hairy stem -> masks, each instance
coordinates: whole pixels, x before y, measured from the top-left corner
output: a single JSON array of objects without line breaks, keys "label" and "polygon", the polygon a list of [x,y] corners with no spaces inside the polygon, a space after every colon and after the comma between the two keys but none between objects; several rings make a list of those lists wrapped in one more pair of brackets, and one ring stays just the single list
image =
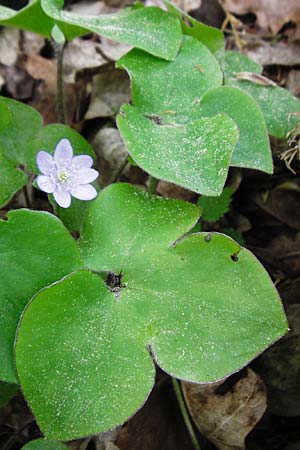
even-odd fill
[{"label": "hairy stem", "polygon": [[181,389],[180,385],[177,379],[176,379],[172,377],[172,382],[174,391],[181,411],[185,424],[195,450],[201,450],[197,439],[190,419],[186,406]]},{"label": "hairy stem", "polygon": [[150,175],[149,178],[149,183],[148,192],[151,194],[155,194],[156,192],[156,190],[159,180],[154,177]]}]

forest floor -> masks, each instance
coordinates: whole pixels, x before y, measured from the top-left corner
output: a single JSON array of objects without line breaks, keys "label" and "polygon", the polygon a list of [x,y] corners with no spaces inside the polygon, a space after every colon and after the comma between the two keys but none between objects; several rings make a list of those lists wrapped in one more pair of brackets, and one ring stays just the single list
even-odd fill
[{"label": "forest floor", "polygon": [[[287,336],[265,352],[239,373],[216,385],[202,386],[194,393],[192,386],[183,386],[197,424],[194,428],[202,450],[243,450],[300,450],[300,187],[299,178],[300,170],[300,125],[288,142],[271,139],[275,170],[273,176],[250,170],[230,169],[229,182],[235,191],[228,213],[218,222],[203,224],[206,230],[226,231],[253,252],[268,271],[282,298],[291,329]],[[77,38],[65,48],[64,76],[69,124],[82,134],[92,145],[97,154],[101,188],[115,178],[145,187],[148,175],[132,164],[122,164],[127,154],[115,124],[115,116],[120,106],[129,101],[129,80],[126,73],[114,68],[114,61],[127,51],[128,47],[91,34],[82,38]],[[300,91],[300,29],[299,2],[291,0],[272,0],[258,2],[254,0],[223,0],[223,8],[214,0],[183,0],[179,5],[197,19],[214,26],[226,28],[227,48],[238,49],[264,66],[264,74],[299,97]],[[40,112],[46,124],[56,122],[55,96],[56,88],[56,58],[51,44],[40,36],[10,28],[1,28],[0,33],[0,82],[1,94],[33,106]],[[156,385],[144,407],[120,429],[108,434],[67,443],[71,450],[194,450],[181,415],[169,376],[158,369]],[[17,394],[0,412],[0,448],[4,450],[18,450],[28,441],[41,435],[39,430],[21,394]],[[96,14],[114,11],[129,3],[124,0],[108,0],[104,2],[81,0],[68,3],[78,11],[88,10]],[[169,183],[160,181],[156,191],[161,195],[192,201],[196,200],[194,193]],[[52,210],[45,195],[34,189],[29,194],[35,209]],[[26,206],[26,199],[21,191],[0,213],[2,218],[8,210]],[[147,0],[147,4],[158,4],[159,0]]]}]

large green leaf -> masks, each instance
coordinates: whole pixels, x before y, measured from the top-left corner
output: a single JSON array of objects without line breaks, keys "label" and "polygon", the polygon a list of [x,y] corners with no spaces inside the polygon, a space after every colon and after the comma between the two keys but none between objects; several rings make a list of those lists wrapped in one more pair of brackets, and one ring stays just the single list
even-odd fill
[{"label": "large green leaf", "polygon": [[140,48],[158,57],[170,60],[174,59],[178,51],[181,41],[181,29],[179,21],[174,15],[168,13],[156,7],[140,8],[128,8],[116,14],[103,15],[99,16],[86,16],[78,15],[62,10],[63,4],[63,0],[41,0],[42,7],[47,15],[59,22],[59,26],[62,31],[67,33],[68,27],[77,26],[118,41],[127,43],[135,47]]},{"label": "large green leaf", "polygon": [[280,138],[285,138],[287,134],[300,120],[300,104],[299,100],[286,90],[278,86],[270,85],[266,86],[256,83],[254,78],[254,81],[241,80],[235,76],[236,73],[245,72],[252,72],[260,74],[262,71],[262,67],[245,56],[237,52],[227,51],[225,57],[225,70],[224,74],[225,80],[225,84],[237,87],[248,93],[256,101],[263,112],[268,129],[270,135]]},{"label": "large green leaf", "polygon": [[151,355],[166,372],[182,379],[200,382],[215,381],[239,369],[283,334],[288,328],[277,292],[265,271],[252,254],[224,235],[201,233],[181,237],[190,230],[198,219],[199,211],[196,206],[175,200],[155,197],[126,184],[115,184],[102,191],[97,200],[91,204],[79,246],[86,267],[94,271],[109,271],[121,277],[119,285],[107,287],[100,276],[85,270],[75,272],[59,282],[39,292],[28,305],[22,316],[16,342],[16,364],[23,392],[43,431],[49,438],[65,440],[106,430],[120,424],[136,411],[146,399],[153,383],[154,371]]},{"label": "large green leaf", "polygon": [[196,192],[206,195],[219,195],[222,191],[226,178],[232,152],[238,137],[238,131],[236,125],[228,116],[221,114],[211,118],[203,118],[190,122],[185,125],[158,125],[141,114],[132,106],[124,105],[117,119],[117,124],[127,148],[135,162],[154,177],[170,181]]},{"label": "large green leaf", "polygon": [[209,26],[203,23],[198,21],[186,13],[182,11],[171,3],[166,0],[163,0],[170,12],[179,18],[183,34],[191,36],[195,38],[204,44],[211,52],[215,54],[217,58],[222,60],[224,56],[225,50],[225,46],[224,35],[222,31],[214,27]]},{"label": "large green leaf", "polygon": [[30,31],[35,32],[42,35],[46,37],[50,37],[50,32],[54,25],[53,19],[47,16],[42,9],[40,4],[40,0],[31,0],[29,4],[20,10],[18,11],[12,9],[4,6],[0,6],[0,24],[2,25],[11,26]]},{"label": "large green leaf", "polygon": [[80,260],[75,243],[62,224],[57,218],[47,213],[24,210],[17,210],[8,213],[8,221],[0,220],[0,327],[1,331],[0,338],[0,379],[10,382],[17,382],[13,361],[13,346],[16,330],[20,315],[25,305],[36,292],[47,285],[62,278],[63,276],[80,267]]},{"label": "large green leaf", "polygon": [[39,438],[29,442],[24,446],[23,445],[22,450],[68,450],[68,447],[62,443],[57,441],[54,441],[43,438]]},{"label": "large green leaf", "polygon": [[117,63],[117,67],[127,69],[131,79],[132,102],[145,114],[157,116],[166,123],[182,123],[192,119],[199,118],[197,107],[201,97],[209,88],[221,86],[223,77],[218,62],[205,45],[191,37],[186,37],[175,60],[171,62],[160,60],[140,50],[134,49],[121,58]]},{"label": "large green leaf", "polygon": [[263,115],[259,107],[252,97],[239,89],[233,87],[223,86],[209,91],[202,97],[199,110],[203,116],[213,116],[219,113],[224,113],[231,117],[238,126],[239,134],[239,138],[232,155],[230,165],[234,166],[257,169],[270,173],[273,173],[273,164],[267,129]]}]

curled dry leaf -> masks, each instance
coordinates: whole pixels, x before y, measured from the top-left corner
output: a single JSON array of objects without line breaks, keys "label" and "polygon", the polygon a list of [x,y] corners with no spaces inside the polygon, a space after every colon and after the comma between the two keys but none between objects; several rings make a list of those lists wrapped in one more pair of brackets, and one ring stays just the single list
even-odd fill
[{"label": "curled dry leaf", "polygon": [[87,40],[76,38],[70,43],[69,43],[64,52],[64,81],[70,83],[74,83],[76,80],[76,76],[80,71],[97,68],[107,64],[107,60],[102,56],[99,50],[100,47],[99,44],[91,39]]},{"label": "curled dry leaf", "polygon": [[128,77],[125,72],[118,70],[110,70],[94,76],[93,80],[91,100],[90,106],[86,114],[85,119],[92,119],[100,117],[110,117],[117,114],[122,104],[130,102],[130,85]]},{"label": "curled dry leaf", "polygon": [[124,163],[127,159],[128,153],[120,136],[119,131],[115,128],[110,127],[106,128],[102,128],[95,136],[92,142],[92,145],[99,158],[99,163],[100,165],[99,170],[101,174],[100,181],[101,185],[106,185],[119,171],[122,166],[124,166]]},{"label": "curled dry leaf", "polygon": [[238,381],[225,392],[225,388],[227,381],[222,381],[215,383],[204,385],[186,382],[182,382],[182,387],[188,408],[191,415],[200,432],[206,436],[219,450],[241,450],[245,448],[245,438],[261,418],[266,409],[266,397],[264,385],[260,377],[251,369],[247,369],[247,375]]},{"label": "curled dry leaf", "polygon": [[246,45],[243,49],[243,53],[256,62],[260,64],[265,66],[270,65],[276,65],[291,66],[300,64],[300,41],[290,42],[279,42],[271,43],[258,39],[253,42]]},{"label": "curled dry leaf", "polygon": [[99,44],[103,55],[109,60],[116,61],[132,49],[132,46],[128,45],[129,44],[121,43],[117,42],[105,37],[101,36],[101,43]]},{"label": "curled dry leaf", "polygon": [[225,10],[241,15],[249,13],[254,13],[257,17],[257,21],[260,26],[265,29],[270,28],[274,34],[278,33],[281,27],[288,22],[292,22],[296,23],[300,21],[300,5],[299,0],[219,0]]},{"label": "curled dry leaf", "polygon": [[234,73],[235,78],[239,80],[243,80],[253,82],[251,83],[257,84],[263,86],[276,86],[276,83],[269,79],[257,73],[244,71],[245,72],[238,72]]}]

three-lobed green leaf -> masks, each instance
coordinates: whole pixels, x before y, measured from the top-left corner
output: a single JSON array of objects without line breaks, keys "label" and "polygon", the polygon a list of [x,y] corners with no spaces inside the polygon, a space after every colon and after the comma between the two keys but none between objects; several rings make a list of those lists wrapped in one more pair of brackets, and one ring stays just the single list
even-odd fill
[{"label": "three-lobed green leaf", "polygon": [[169,181],[205,195],[219,195],[222,191],[226,178],[233,149],[238,138],[238,130],[234,122],[224,114],[219,114],[211,118],[204,117],[183,125],[175,124],[157,125],[150,119],[139,113],[139,110],[129,105],[124,105],[117,119],[117,124],[127,148],[136,163],[149,173],[155,177]]},{"label": "three-lobed green leaf", "polygon": [[[282,335],[286,330],[286,322],[278,295],[267,274],[252,254],[224,235],[201,233],[183,237],[198,220],[199,210],[194,205],[170,199],[155,197],[126,184],[117,184],[105,189],[89,207],[79,247],[85,270],[79,270],[38,293],[26,307],[19,326],[16,344],[16,361],[19,379],[25,396],[43,431],[49,438],[65,440],[106,430],[123,422],[143,404],[153,384],[154,368],[151,356],[167,372],[179,378],[199,382],[214,381],[236,371]],[[99,275],[104,272],[112,272],[121,277],[120,284],[107,286]]]}]

